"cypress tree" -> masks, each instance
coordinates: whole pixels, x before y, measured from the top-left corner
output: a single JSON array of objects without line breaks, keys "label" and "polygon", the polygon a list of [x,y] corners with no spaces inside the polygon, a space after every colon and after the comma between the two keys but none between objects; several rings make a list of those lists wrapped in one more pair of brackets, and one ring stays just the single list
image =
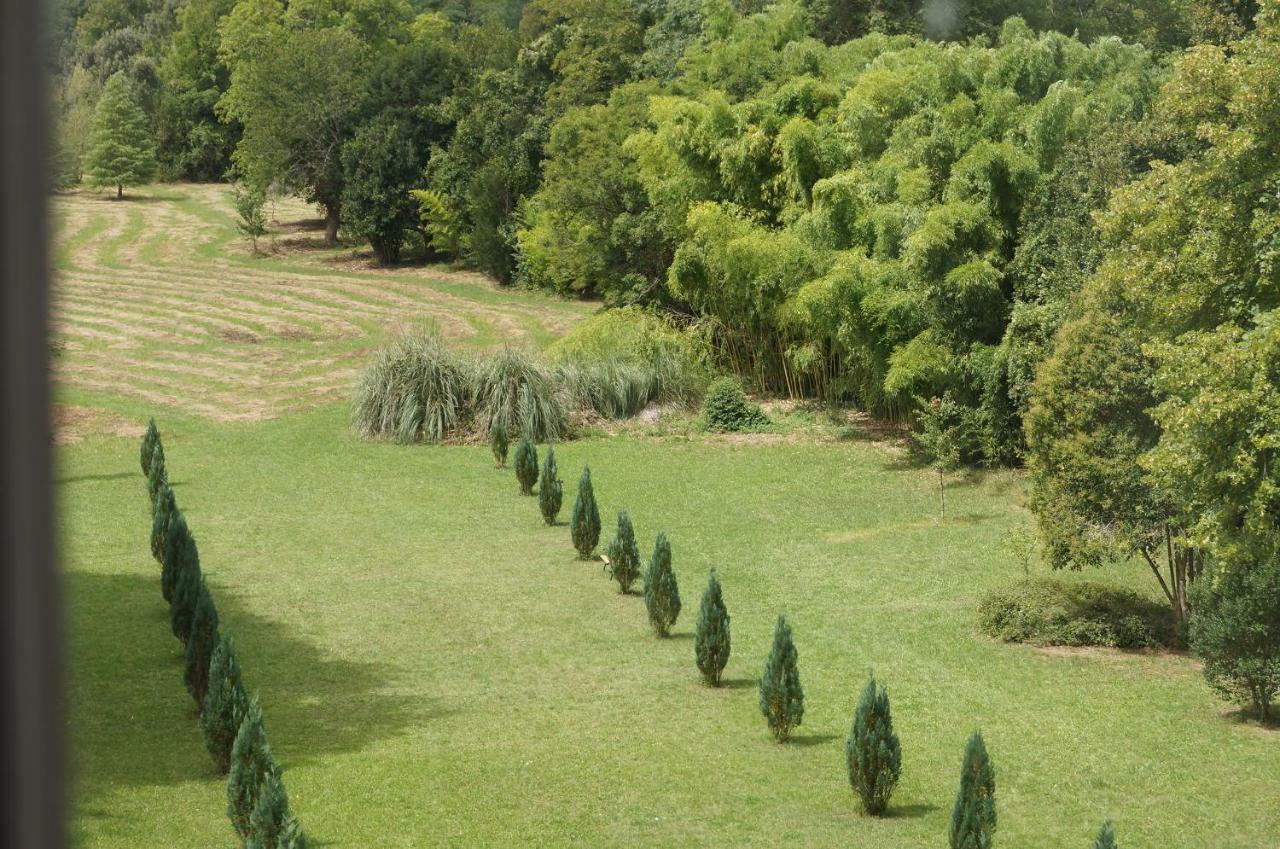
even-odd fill
[{"label": "cypress tree", "polygon": [[776,623],[772,647],[764,667],[759,689],[759,707],[775,739],[779,742],[784,742],[794,728],[801,724],[804,710],[804,697],[797,668],[797,652],[792,637],[791,629],[784,615],[780,615]]},{"label": "cypress tree", "polygon": [[166,602],[172,603],[179,576],[187,570],[188,564],[195,563],[198,569],[198,553],[194,539],[191,535],[182,511],[175,508],[165,533],[164,556],[162,563],[161,582],[162,594]]},{"label": "cypress tree", "polygon": [[541,483],[539,487],[539,506],[546,525],[554,525],[563,501],[563,488],[562,483],[558,476],[558,470],[554,457],[553,449],[549,445],[541,474]]},{"label": "cypress tree", "polygon": [[141,471],[144,476],[149,476],[152,452],[159,439],[159,433],[154,418],[151,418],[140,444],[140,459]]},{"label": "cypress tree", "polygon": [[160,486],[154,505],[150,544],[153,557],[163,565],[165,557],[164,552],[164,546],[170,520],[176,509],[176,501],[171,488],[167,483]]},{"label": "cypress tree", "polygon": [[161,486],[168,486],[168,480],[163,447],[158,438],[152,450],[150,466],[148,471],[147,484],[148,492],[153,506]]},{"label": "cypress tree", "polygon": [[653,554],[644,577],[644,597],[649,620],[659,637],[667,637],[681,610],[681,605],[676,578],[671,567],[671,549],[665,533],[660,532],[656,538]]},{"label": "cypress tree", "polygon": [[695,654],[696,662],[705,682],[713,686],[719,686],[722,671],[727,664],[731,651],[730,628],[730,618],[723,601],[721,588],[716,572],[713,568],[709,576],[708,585],[702,597],[695,632]]},{"label": "cypress tree", "polygon": [[517,446],[513,464],[518,481],[520,494],[528,496],[532,494],[532,489],[538,478],[538,461],[536,448],[527,436],[523,436]]},{"label": "cypress tree", "polygon": [[248,709],[248,701],[244,690],[232,640],[229,636],[221,636],[212,654],[210,662],[208,686],[201,709],[200,722],[205,744],[220,774],[226,774],[230,766],[231,752],[241,723]]},{"label": "cypress tree", "polygon": [[601,526],[600,518],[594,494],[589,467],[584,467],[571,516],[571,534],[574,545],[581,559],[585,560],[590,558],[599,541]]},{"label": "cypress tree", "polygon": [[1112,823],[1108,821],[1104,824],[1095,841],[1093,849],[1117,849],[1117,844]]},{"label": "cypress tree", "polygon": [[490,447],[495,460],[496,467],[505,468],[509,449],[509,440],[505,425],[495,423],[490,429]]},{"label": "cypress tree", "polygon": [[236,735],[231,754],[227,788],[228,800],[228,817],[243,842],[252,836],[251,819],[257,805],[262,780],[267,773],[275,769],[275,763],[266,739],[260,708],[256,696],[249,704]]},{"label": "cypress tree", "polygon": [[250,835],[245,844],[246,849],[278,849],[286,822],[290,819],[288,798],[282,779],[281,769],[273,762],[262,778],[256,802],[250,817]]},{"label": "cypress tree", "polygon": [[306,841],[305,836],[299,824],[292,814],[288,814],[279,839],[278,849],[306,849]]},{"label": "cypress tree", "polygon": [[878,816],[886,811],[889,799],[900,777],[901,757],[899,740],[893,729],[887,690],[883,687],[877,688],[875,680],[871,675],[857,705],[846,745],[846,765],[851,786],[861,799],[864,810],[867,814]]},{"label": "cypress tree", "polygon": [[199,710],[202,706],[208,689],[212,653],[218,641],[218,614],[207,586],[201,581],[197,590],[190,633],[184,652],[184,684]]},{"label": "cypress tree", "polygon": [[172,633],[185,645],[189,639],[198,599],[203,586],[203,581],[199,564],[187,562],[178,574],[170,606],[170,619]]},{"label": "cypress tree", "polygon": [[949,840],[950,849],[989,849],[993,844],[996,825],[995,790],[995,772],[989,758],[980,732],[975,732],[969,739],[965,748],[960,785],[955,801],[950,825]]},{"label": "cypress tree", "polygon": [[608,548],[609,561],[607,567],[611,576],[619,585],[621,593],[627,594],[639,574],[639,553],[632,524],[626,511],[619,510],[617,528]]}]

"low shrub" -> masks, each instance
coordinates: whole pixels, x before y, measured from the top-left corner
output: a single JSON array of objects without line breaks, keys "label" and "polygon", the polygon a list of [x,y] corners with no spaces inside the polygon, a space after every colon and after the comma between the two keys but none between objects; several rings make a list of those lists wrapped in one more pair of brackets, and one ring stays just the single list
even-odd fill
[{"label": "low shrub", "polygon": [[769,420],[758,406],[749,402],[739,382],[733,378],[721,378],[712,383],[703,400],[700,421],[701,425],[708,430],[719,432],[741,432],[754,430],[769,425]]},{"label": "low shrub", "polygon": [[437,442],[468,424],[471,412],[472,368],[470,363],[449,350],[434,331],[403,335],[379,351],[358,384],[353,405],[353,424],[358,434],[366,438],[385,437],[403,443],[419,441]]},{"label": "low shrub", "polygon": [[1167,606],[1152,601],[1134,592],[1098,582],[1070,582],[1055,578],[1041,577],[1026,579],[991,592],[979,603],[978,626],[985,634],[1005,641],[1067,646],[1100,646],[1132,649],[1170,646],[1175,640],[1175,631],[1171,613]]}]

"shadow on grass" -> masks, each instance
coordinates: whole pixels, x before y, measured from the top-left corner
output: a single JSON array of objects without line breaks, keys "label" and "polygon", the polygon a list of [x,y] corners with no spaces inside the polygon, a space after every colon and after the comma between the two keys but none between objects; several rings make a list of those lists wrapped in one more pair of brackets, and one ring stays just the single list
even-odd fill
[{"label": "shadow on grass", "polygon": [[736,690],[754,688],[759,686],[759,679],[753,678],[737,678],[735,679],[721,679],[718,689],[725,689]]},{"label": "shadow on grass", "polygon": [[828,743],[837,739],[837,736],[832,734],[810,734],[808,735],[793,735],[788,738],[787,745],[799,747],[808,747],[822,745]]},{"label": "shadow on grass", "polygon": [[92,482],[109,481],[137,477],[141,480],[141,477],[137,470],[103,474],[93,474],[74,476],[62,478],[55,480],[55,484],[60,485],[83,482]]},{"label": "shadow on grass", "polygon": [[1280,715],[1276,715],[1276,709],[1272,708],[1272,715],[1264,722],[1260,720],[1258,711],[1253,708],[1238,708],[1238,709],[1222,711],[1220,715],[1234,725],[1243,725],[1263,733],[1275,733],[1280,732]]},{"label": "shadow on grass", "polygon": [[901,818],[918,818],[926,816],[939,810],[938,806],[930,804],[921,804],[895,805],[891,804],[885,814],[886,818],[894,819]]}]

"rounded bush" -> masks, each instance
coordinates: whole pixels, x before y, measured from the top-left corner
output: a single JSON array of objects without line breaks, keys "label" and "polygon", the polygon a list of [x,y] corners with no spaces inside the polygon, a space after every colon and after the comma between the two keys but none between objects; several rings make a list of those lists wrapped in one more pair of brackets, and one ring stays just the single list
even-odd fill
[{"label": "rounded bush", "polygon": [[759,407],[749,402],[739,382],[732,378],[721,378],[712,383],[704,398],[701,413],[701,423],[708,430],[719,432],[741,432],[754,430],[768,425],[769,421]]}]

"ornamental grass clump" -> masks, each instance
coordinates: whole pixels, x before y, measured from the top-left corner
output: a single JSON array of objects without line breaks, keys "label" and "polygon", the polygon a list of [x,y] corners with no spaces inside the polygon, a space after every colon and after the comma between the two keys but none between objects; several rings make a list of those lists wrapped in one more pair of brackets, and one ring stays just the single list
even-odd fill
[{"label": "ornamental grass clump", "polygon": [[563,436],[567,428],[567,415],[564,389],[552,371],[533,354],[522,349],[508,347],[480,361],[474,373],[473,390],[477,413],[490,429],[500,425],[509,433],[522,433],[535,442],[555,442]]},{"label": "ornamental grass clump", "polygon": [[472,408],[472,365],[449,350],[435,331],[403,335],[379,351],[360,379],[353,402],[353,424],[358,434],[365,438],[382,437],[402,443],[440,441],[469,425]]}]

